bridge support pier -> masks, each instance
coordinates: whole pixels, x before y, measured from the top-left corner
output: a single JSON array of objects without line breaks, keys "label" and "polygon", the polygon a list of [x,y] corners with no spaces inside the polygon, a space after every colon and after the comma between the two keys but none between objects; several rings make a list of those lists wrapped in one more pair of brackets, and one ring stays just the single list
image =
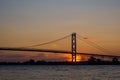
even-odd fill
[{"label": "bridge support pier", "polygon": [[72,33],[72,38],[71,36],[72,40],[71,38],[72,42],[72,44],[71,42],[72,46],[72,62],[76,62],[76,33]]}]

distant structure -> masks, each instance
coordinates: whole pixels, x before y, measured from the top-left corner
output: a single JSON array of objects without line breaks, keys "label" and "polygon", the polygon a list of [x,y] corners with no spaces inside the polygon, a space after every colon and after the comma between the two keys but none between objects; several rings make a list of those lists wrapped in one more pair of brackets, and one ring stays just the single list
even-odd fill
[{"label": "distant structure", "polygon": [[[61,53],[70,54],[72,55],[72,59],[71,62],[75,62],[76,63],[77,62],[76,57],[76,55],[81,55],[94,56],[109,57],[113,58],[112,62],[114,63],[118,63],[120,56],[114,55],[110,55],[106,54],[108,55],[102,54],[91,53],[87,53],[77,52],[76,48],[77,50],[77,43],[76,39],[81,38],[81,37],[85,39],[88,39],[85,37],[83,37],[79,35],[74,32],[74,33],[71,34],[61,38],[51,41],[46,42],[41,44],[37,44],[29,46],[24,47],[20,47],[16,48],[16,47],[11,48],[7,47],[0,47],[0,50],[4,50],[15,51],[23,51],[38,52],[45,52],[54,53],[58,53],[63,54]],[[44,45],[53,43],[67,38],[70,37],[71,38],[70,42],[71,40],[71,51],[58,50],[52,49],[36,49],[32,47],[43,46]],[[99,46],[92,42],[89,41],[85,42],[87,41],[83,41],[90,45],[100,50],[101,50],[101,51],[106,53],[105,49]],[[89,58],[92,59],[89,61],[94,62],[94,59],[96,61],[93,57]],[[97,62],[101,62],[101,60],[99,59],[97,59]],[[31,47],[33,48],[30,48]]]},{"label": "distant structure", "polygon": [[71,38],[72,42],[72,62],[76,62],[76,33],[72,33],[72,40]]}]

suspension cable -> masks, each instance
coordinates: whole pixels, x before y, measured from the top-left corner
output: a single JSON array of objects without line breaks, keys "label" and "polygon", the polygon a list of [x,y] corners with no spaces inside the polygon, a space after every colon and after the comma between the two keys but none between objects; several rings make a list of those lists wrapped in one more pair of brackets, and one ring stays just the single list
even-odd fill
[{"label": "suspension cable", "polygon": [[[105,53],[112,53],[110,52],[97,44],[88,40],[86,41],[87,40],[82,40],[81,38],[81,40],[88,44],[92,46]],[[78,36],[84,38],[84,37],[77,34]],[[80,40],[80,39],[79,39],[79,40]]]},{"label": "suspension cable", "polygon": [[68,35],[66,36],[61,38],[51,41],[39,44],[35,44],[30,46],[20,47],[21,48],[34,47],[41,46],[52,43],[59,41],[68,37],[72,35]]}]

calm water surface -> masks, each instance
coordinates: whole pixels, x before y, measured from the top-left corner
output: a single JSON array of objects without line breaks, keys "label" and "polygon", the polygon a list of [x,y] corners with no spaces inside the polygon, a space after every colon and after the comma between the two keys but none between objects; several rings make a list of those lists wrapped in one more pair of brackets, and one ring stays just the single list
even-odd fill
[{"label": "calm water surface", "polygon": [[22,66],[24,65],[19,66],[17,65],[15,66],[0,66],[0,80],[120,80],[120,66],[114,65],[97,65],[99,66],[93,65],[73,65],[75,66],[67,65],[56,65],[58,66],[52,65],[33,65],[35,66],[26,65]]}]

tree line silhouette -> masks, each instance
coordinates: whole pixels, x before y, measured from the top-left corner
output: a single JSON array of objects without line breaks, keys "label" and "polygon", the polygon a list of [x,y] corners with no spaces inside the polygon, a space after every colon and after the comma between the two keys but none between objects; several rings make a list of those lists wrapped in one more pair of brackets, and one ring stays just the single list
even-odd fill
[{"label": "tree line silhouette", "polygon": [[61,62],[48,62],[43,60],[39,61],[36,61],[32,59],[29,60],[24,62],[0,62],[0,65],[120,65],[120,62],[117,57],[112,58],[112,60],[110,61],[106,61],[99,59],[96,58],[92,56],[86,61],[74,62],[69,62],[65,61]]}]

